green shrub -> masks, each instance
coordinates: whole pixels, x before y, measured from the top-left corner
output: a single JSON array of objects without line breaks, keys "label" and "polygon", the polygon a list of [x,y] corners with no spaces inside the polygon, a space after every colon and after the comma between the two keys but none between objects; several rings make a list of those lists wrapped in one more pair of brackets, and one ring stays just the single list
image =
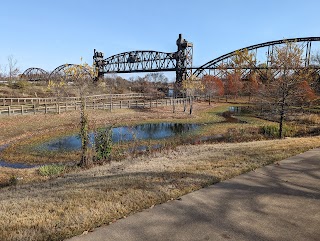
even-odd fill
[{"label": "green shrub", "polygon": [[96,153],[95,159],[96,161],[100,161],[104,162],[106,161],[110,161],[111,157],[112,147],[113,143],[112,142],[112,127],[110,126],[105,129],[101,130],[98,130],[95,134],[95,155]]},{"label": "green shrub", "polygon": [[56,176],[62,174],[65,170],[65,166],[63,165],[51,164],[49,165],[45,165],[40,167],[39,170],[39,174],[43,176]]},{"label": "green shrub", "polygon": [[[266,126],[262,126],[260,132],[265,136],[271,138],[278,138],[279,136],[279,126],[277,125],[264,125]],[[288,126],[289,125],[283,125],[283,136],[294,136],[296,133],[296,128]]]}]

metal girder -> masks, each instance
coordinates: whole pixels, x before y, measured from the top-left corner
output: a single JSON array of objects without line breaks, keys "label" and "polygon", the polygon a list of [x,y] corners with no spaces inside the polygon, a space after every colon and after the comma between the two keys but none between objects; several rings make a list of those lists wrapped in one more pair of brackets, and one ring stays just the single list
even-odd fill
[{"label": "metal girder", "polygon": [[95,60],[94,65],[97,66],[103,66],[103,73],[123,73],[142,72],[165,71],[171,71],[175,70],[175,53],[169,53],[154,51],[132,51],[130,52],[126,52],[114,55],[106,59],[100,60]]},{"label": "metal girder", "polygon": [[79,68],[82,72],[83,71],[91,78],[93,77],[90,75],[90,71],[83,68],[83,66],[76,64],[64,64],[62,65],[61,65],[56,68],[50,73],[49,78],[50,80],[59,79],[67,79],[73,77],[67,74],[67,69],[77,67],[75,68]]},{"label": "metal girder", "polygon": [[[227,62],[238,52],[249,51],[256,50],[261,48],[268,47],[266,53],[267,57],[266,66],[261,68],[255,63],[251,63],[251,67],[244,67],[241,69],[245,69],[249,68],[258,70],[269,69],[271,65],[272,61],[271,57],[273,53],[275,44],[277,45],[294,42],[299,43],[303,42],[306,43],[304,47],[306,50],[306,54],[305,63],[304,67],[308,67],[310,63],[311,53],[311,42],[320,41],[320,37],[307,37],[303,38],[294,38],[272,41],[262,43],[250,46],[236,50],[221,56],[210,61],[195,70],[194,75],[200,77],[209,73],[213,69],[220,71],[225,71],[228,69],[235,69],[227,64],[222,65],[222,63]],[[264,77],[262,72],[260,72],[260,76]],[[257,56],[254,57],[257,59]]]},{"label": "metal girder", "polygon": [[189,42],[182,38],[182,34],[179,34],[179,37],[176,42],[178,49],[176,53],[176,87],[179,88],[181,87],[183,80],[185,80],[191,77],[192,73],[193,50],[193,44]]},{"label": "metal girder", "polygon": [[48,72],[40,68],[38,68],[32,67],[27,69],[22,73],[20,77],[29,81],[38,81],[46,79],[48,76]]},{"label": "metal girder", "polygon": [[149,50],[145,50],[126,52],[122,53],[109,57],[105,59],[103,53],[98,51],[94,50],[93,63],[98,71],[98,78],[102,76],[107,73],[122,73],[145,72],[153,72],[176,71],[176,82],[181,83],[183,79],[190,77],[192,72],[192,63],[193,45],[189,42],[182,38],[181,33],[177,41],[178,52],[169,53]]},{"label": "metal girder", "polygon": [[[236,68],[232,64],[232,58],[237,52],[250,51],[253,53],[253,60],[248,59],[246,65],[240,67],[241,74],[244,78],[252,71],[256,71],[262,78],[268,70],[274,69],[272,57],[276,45],[293,42],[302,43],[302,47],[305,51],[305,57],[304,68],[310,68],[317,69],[320,67],[310,65],[312,41],[320,41],[320,37],[315,37],[295,38],[272,41],[249,46],[223,55],[210,61],[198,68],[192,67],[193,57],[193,44],[183,39],[181,33],[176,42],[178,51],[170,53],[148,50],[126,52],[114,55],[105,59],[103,53],[94,50],[93,63],[98,73],[98,78],[107,73],[119,73],[176,71],[176,82],[178,89],[181,85],[182,81],[194,75],[200,77],[206,74],[213,74],[222,78]],[[33,80],[38,80],[45,79],[41,76],[48,76],[47,72],[39,68],[29,68],[21,75]],[[78,65],[68,64],[60,65],[50,73],[49,78],[60,77],[67,78],[65,69]],[[266,55],[267,59],[262,67],[257,62],[258,58],[257,54],[257,50],[265,47],[267,47]],[[89,75],[91,71],[87,71]]]}]

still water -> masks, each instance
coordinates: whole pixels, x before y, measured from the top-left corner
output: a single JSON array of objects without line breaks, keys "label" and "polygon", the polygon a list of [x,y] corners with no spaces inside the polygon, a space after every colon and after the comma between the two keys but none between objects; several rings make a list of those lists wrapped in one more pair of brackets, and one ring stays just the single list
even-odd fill
[{"label": "still water", "polygon": [[[195,130],[199,126],[196,124],[191,124],[169,123],[158,123],[156,124],[146,124],[138,125],[130,127],[118,127],[112,128],[112,139],[113,143],[126,142],[136,140],[153,139],[151,140],[162,139],[176,136]],[[38,147],[42,150],[55,151],[68,151],[79,150],[81,146],[81,141],[78,135],[72,135],[68,136],[46,142],[42,144]],[[90,135],[91,142],[95,141],[94,140],[94,135],[92,132]]]},{"label": "still water", "polygon": [[[0,159],[0,167],[18,168],[20,169],[29,168],[35,167],[36,165],[27,164],[21,163],[12,163],[6,162]],[[0,147],[0,152],[8,146],[9,145],[3,145],[1,146]]]}]

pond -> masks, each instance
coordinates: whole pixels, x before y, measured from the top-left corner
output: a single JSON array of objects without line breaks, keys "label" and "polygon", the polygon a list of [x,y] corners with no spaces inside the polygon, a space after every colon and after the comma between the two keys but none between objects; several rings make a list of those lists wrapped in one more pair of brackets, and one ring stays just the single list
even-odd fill
[{"label": "pond", "polygon": [[[113,143],[127,142],[135,140],[146,140],[148,139],[155,140],[178,136],[196,129],[200,126],[196,124],[166,123],[153,123],[151,124],[143,124],[130,127],[126,126],[122,127],[118,127],[112,128],[112,139]],[[81,146],[81,140],[78,135],[71,135],[46,142],[37,147],[42,150],[53,151],[70,151],[79,150]],[[92,132],[90,135],[91,142],[95,141],[94,140],[94,135]]]},{"label": "pond", "polygon": [[[113,143],[128,142],[135,140],[145,140],[149,139],[154,140],[163,139],[180,135],[196,130],[200,126],[196,124],[166,123],[158,123],[154,124],[143,124],[130,127],[126,126],[112,128],[112,139]],[[51,140],[41,144],[34,148],[43,151],[55,151],[59,152],[68,151],[75,151],[81,149],[81,140],[78,135],[71,135]],[[39,165],[33,165],[21,163],[11,163],[0,159],[0,167],[21,168],[31,168]],[[137,150],[144,151],[147,147],[143,146],[139,146]],[[90,135],[91,142],[95,141],[94,140],[94,135],[92,132]],[[0,152],[7,147],[8,146],[0,146]],[[159,144],[155,144],[152,148],[159,148]]]},{"label": "pond", "polygon": [[[18,168],[20,169],[29,168],[35,167],[37,165],[33,165],[21,163],[12,163],[6,162],[0,159],[0,167]],[[0,147],[0,152],[8,146],[9,145],[3,145],[1,146]]]},{"label": "pond", "polygon": [[12,168],[23,169],[32,168],[37,166],[39,165],[35,165],[20,163],[13,163],[7,162],[0,160],[0,167],[5,167]]},{"label": "pond", "polygon": [[242,110],[240,109],[242,109],[241,106],[231,106],[230,108],[229,106],[229,111],[233,113],[238,113],[236,114],[241,113]]}]

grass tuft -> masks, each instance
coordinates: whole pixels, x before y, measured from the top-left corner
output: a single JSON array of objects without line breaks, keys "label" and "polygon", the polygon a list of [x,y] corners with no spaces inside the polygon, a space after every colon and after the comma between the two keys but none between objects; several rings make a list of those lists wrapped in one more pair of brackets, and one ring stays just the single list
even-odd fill
[{"label": "grass tuft", "polygon": [[38,171],[41,176],[56,176],[60,175],[65,172],[65,166],[63,165],[52,164],[48,165],[45,165],[40,167]]}]

